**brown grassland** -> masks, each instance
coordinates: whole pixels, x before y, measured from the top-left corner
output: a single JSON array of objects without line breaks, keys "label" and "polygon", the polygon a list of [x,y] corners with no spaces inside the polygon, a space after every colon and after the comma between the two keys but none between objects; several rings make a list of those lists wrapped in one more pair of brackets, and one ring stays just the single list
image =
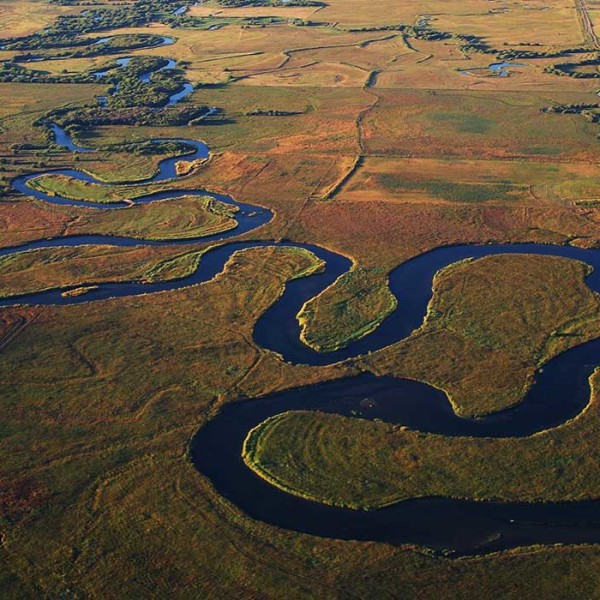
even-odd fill
[{"label": "brown grassland", "polygon": [[[383,27],[424,21],[437,30],[478,36],[495,49],[563,50],[590,43],[575,3],[567,0],[468,0],[464,2],[328,0],[324,6],[226,7],[213,3],[190,8],[190,17],[228,20],[216,30],[161,24],[110,30],[103,34],[148,33],[177,37],[175,45],[121,53],[175,58],[196,88],[181,106],[218,106],[219,116],[187,126],[103,126],[77,129],[74,141],[100,151],[79,155],[54,146],[46,128],[35,125],[50,109],[91,104],[109,88],[100,84],[0,83],[0,246],[6,248],[48,238],[90,233],[160,240],[184,239],[234,228],[235,211],[197,196],[112,210],[46,203],[10,190],[13,176],[72,167],[118,185],[107,189],[48,174],[34,183],[45,190],[77,199],[112,202],[162,190],[209,190],[273,210],[274,220],[238,239],[287,240],[317,244],[351,258],[353,270],[306,304],[301,316],[305,341],[324,350],[343,346],[376,327],[396,304],[387,287],[390,269],[440,245],[527,242],[600,247],[599,124],[579,114],[542,113],[544,107],[597,103],[595,80],[553,75],[546,66],[591,56],[524,58],[508,77],[463,74],[498,61],[493,54],[465,52],[456,38],[437,41],[418,39]],[[189,439],[226,403],[367,371],[421,380],[445,391],[458,415],[488,414],[521,402],[536,369],[566,348],[600,335],[600,300],[583,282],[588,267],[575,261],[537,256],[497,256],[450,266],[437,275],[427,319],[409,338],[367,355],[322,368],[288,364],[254,342],[255,322],[281,295],[287,281],[313,273],[322,266],[312,253],[292,248],[263,248],[237,252],[214,280],[174,291],[65,306],[16,306],[0,308],[0,562],[0,597],[323,597],[598,597],[600,555],[596,546],[537,546],[457,560],[436,556],[421,548],[332,540],[279,529],[251,519],[219,494],[189,461]],[[599,497],[597,374],[592,402],[581,415],[560,427],[521,439],[450,438],[362,420],[300,411],[266,420],[256,431],[251,467],[289,491],[330,504],[371,508],[418,496],[545,501]],[[186,245],[61,247],[14,254],[0,258],[0,296],[121,281],[174,279],[191,273],[209,245],[200,239]],[[130,184],[153,175],[162,156],[109,151],[111,144],[189,137],[209,144],[211,158],[175,180],[153,185]],[[34,34],[62,14],[79,13],[87,6],[1,0],[2,37]],[[35,62],[35,69],[65,75],[102,67],[112,56]],[[309,20],[311,25],[237,23],[231,19],[268,16]],[[591,23],[600,29],[597,5],[587,2]]]},{"label": "brown grassland", "polygon": [[43,0],[25,0],[17,2],[13,2],[9,0],[3,0],[0,4],[0,21],[2,24],[2,37],[16,37],[31,34],[36,32],[55,21],[58,16],[79,11],[71,8],[58,5],[50,5]]}]

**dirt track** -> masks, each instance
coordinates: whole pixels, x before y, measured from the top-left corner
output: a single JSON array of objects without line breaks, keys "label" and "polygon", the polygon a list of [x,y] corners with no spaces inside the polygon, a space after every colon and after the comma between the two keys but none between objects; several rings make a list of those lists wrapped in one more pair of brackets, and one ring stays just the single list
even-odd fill
[{"label": "dirt track", "polygon": [[597,49],[600,45],[598,38],[594,30],[593,24],[589,14],[589,9],[586,0],[575,0],[575,4],[582,30],[584,41],[593,44]]}]

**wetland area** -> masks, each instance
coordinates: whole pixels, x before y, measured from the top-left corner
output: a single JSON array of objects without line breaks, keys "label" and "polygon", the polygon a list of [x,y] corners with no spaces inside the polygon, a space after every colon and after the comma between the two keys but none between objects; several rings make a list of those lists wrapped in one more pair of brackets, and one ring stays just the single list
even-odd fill
[{"label": "wetland area", "polygon": [[153,0],[89,5],[68,0],[2,0],[0,53],[0,327],[0,446],[8,461],[0,470],[0,591],[4,597],[290,597],[422,597],[597,596],[600,531],[599,403],[600,331],[600,188],[597,177],[598,129],[596,13],[587,3],[544,0],[532,3],[387,3],[375,13],[365,2],[160,2]]}]

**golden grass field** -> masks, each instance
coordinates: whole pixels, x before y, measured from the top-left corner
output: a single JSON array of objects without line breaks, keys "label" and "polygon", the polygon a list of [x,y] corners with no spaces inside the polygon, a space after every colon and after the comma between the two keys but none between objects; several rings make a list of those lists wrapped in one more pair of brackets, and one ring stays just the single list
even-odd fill
[{"label": "golden grass field", "polygon": [[38,0],[25,0],[18,2],[13,2],[9,0],[3,0],[0,3],[0,20],[2,23],[2,37],[15,37],[22,36],[34,33],[53,22],[60,15],[76,12],[71,8],[54,5],[50,5],[46,2]]},{"label": "golden grass field", "polygon": [[[378,4],[376,12],[367,0],[352,0],[348,2],[340,0],[334,0],[315,16],[320,20],[327,22],[337,22],[346,27],[359,27],[374,25],[404,23],[413,24],[422,17],[431,16],[431,24],[438,29],[459,33],[465,33],[484,36],[497,45],[507,42],[514,44],[533,42],[554,45],[572,45],[580,41],[581,36],[573,4],[567,0],[553,0],[549,2],[542,0],[524,0],[513,2],[502,0],[491,3],[484,0],[467,0],[457,5],[436,0],[423,2],[415,0],[399,3],[388,0]],[[560,31],[556,28],[560,22]],[[532,22],[537,26],[531,27]]]}]

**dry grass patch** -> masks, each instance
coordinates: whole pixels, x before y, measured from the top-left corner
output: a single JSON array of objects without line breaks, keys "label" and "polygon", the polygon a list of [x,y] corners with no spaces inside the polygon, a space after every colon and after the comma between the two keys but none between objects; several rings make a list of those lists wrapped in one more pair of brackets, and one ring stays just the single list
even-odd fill
[{"label": "dry grass patch", "polygon": [[586,163],[551,162],[551,148],[531,146],[530,151],[531,161],[483,160],[444,160],[424,158],[391,159],[367,157],[356,174],[335,198],[346,201],[366,201],[379,200],[420,203],[469,202],[503,203],[525,205],[548,203],[564,203],[598,199],[600,195],[594,166]]},{"label": "dry grass patch", "polygon": [[2,24],[2,31],[1,35],[4,37],[17,37],[29,35],[37,32],[55,21],[57,17],[61,15],[80,12],[80,9],[71,7],[57,5],[38,0],[2,0],[0,3],[0,21]]}]

